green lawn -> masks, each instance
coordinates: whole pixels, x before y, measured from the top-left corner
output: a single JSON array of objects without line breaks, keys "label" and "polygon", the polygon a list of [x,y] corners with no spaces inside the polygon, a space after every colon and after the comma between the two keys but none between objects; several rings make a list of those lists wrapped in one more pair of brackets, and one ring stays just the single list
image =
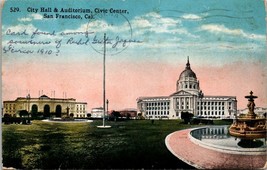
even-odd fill
[{"label": "green lawn", "polygon": [[179,160],[168,151],[165,145],[165,137],[169,134],[175,131],[187,128],[196,127],[196,125],[183,125],[180,120],[156,120],[153,125],[150,120],[133,120],[112,122],[114,121],[106,122],[113,127],[110,129],[99,129],[95,127],[103,122],[98,120],[91,123],[50,123],[39,121],[33,121],[31,125],[3,125],[3,163],[5,167],[25,168],[29,169],[38,168],[44,169],[59,168],[91,169],[100,168],[161,168],[193,168]]}]

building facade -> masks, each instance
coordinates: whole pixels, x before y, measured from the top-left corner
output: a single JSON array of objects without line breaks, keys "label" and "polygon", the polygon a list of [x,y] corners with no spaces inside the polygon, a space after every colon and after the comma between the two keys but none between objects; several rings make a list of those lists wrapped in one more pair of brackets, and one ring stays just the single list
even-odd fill
[{"label": "building facade", "polygon": [[91,117],[94,118],[103,118],[104,113],[103,115],[104,111],[103,107],[98,107],[96,108],[92,108],[91,113]]},{"label": "building facade", "polygon": [[176,83],[176,91],[168,96],[146,97],[139,97],[137,100],[137,105],[138,113],[140,113],[146,118],[163,118],[174,119],[181,118],[182,112],[188,112],[194,114],[195,116],[207,118],[228,118],[233,117],[237,110],[237,101],[235,96],[205,96],[200,88],[200,84],[195,73],[192,70],[188,59],[185,69],[180,75]]},{"label": "building facade", "polygon": [[68,116],[72,115],[75,117],[86,117],[87,115],[87,103],[85,102],[77,102],[76,99],[70,98],[51,98],[45,95],[43,95],[38,98],[31,98],[29,94],[27,97],[19,97],[15,100],[13,101],[4,101],[3,104],[3,114],[9,114],[12,116],[19,116],[20,112],[23,111],[27,111],[30,115],[39,114],[41,113],[45,117],[55,116],[56,117]]},{"label": "building facade", "polygon": [[122,117],[135,118],[136,118],[137,114],[137,110],[133,108],[125,108],[127,109],[120,110],[118,111]]},{"label": "building facade", "polygon": [[[267,108],[261,107],[255,107],[254,112],[256,115],[257,113],[257,116],[261,117],[265,117],[267,113]],[[249,109],[247,108],[243,109],[237,111],[237,116],[239,116],[247,114],[249,111]]]}]

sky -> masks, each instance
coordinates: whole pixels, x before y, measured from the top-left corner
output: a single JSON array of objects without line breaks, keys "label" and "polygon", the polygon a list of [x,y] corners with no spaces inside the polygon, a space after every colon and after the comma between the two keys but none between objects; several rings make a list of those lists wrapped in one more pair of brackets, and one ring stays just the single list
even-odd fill
[{"label": "sky", "polygon": [[[109,100],[109,108],[117,110],[128,108],[136,108],[136,99],[141,96],[168,96],[176,91],[176,82],[184,69],[189,55],[191,67],[200,82],[200,86],[205,95],[237,96],[238,110],[246,107],[247,101],[244,97],[252,90],[257,97],[256,106],[267,107],[266,69],[266,21],[265,1],[261,0],[170,0],[145,0],[141,1],[129,0],[99,0],[95,1],[83,0],[56,0],[5,0],[2,12],[2,100],[14,100],[18,97],[25,96],[30,93],[31,97],[39,97],[40,92],[49,96],[55,93],[55,97],[62,98],[64,93],[69,97],[88,104],[88,113],[91,108],[102,106],[103,57],[104,49],[103,37],[106,32],[106,96]],[[66,9],[89,9],[89,13],[60,12],[61,8]],[[61,15],[74,15],[81,18],[75,19],[63,19]],[[42,7],[48,11],[41,11]]]}]

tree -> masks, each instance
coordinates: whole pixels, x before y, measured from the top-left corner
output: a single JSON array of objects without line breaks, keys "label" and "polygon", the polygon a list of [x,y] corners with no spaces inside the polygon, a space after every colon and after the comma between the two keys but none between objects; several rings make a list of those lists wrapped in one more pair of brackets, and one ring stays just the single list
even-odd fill
[{"label": "tree", "polygon": [[185,124],[188,124],[193,116],[195,116],[191,113],[187,112],[182,112],[181,115],[181,119],[183,119]]},{"label": "tree", "polygon": [[114,119],[115,122],[120,116],[121,118],[121,116],[120,112],[116,111],[112,111],[111,114],[111,119]]},{"label": "tree", "polygon": [[131,115],[132,114],[128,113],[127,112],[126,117],[127,120],[130,119]]},{"label": "tree", "polygon": [[19,111],[20,118],[21,117],[27,117],[25,116],[29,117],[29,115],[28,111],[24,110],[23,110]]}]

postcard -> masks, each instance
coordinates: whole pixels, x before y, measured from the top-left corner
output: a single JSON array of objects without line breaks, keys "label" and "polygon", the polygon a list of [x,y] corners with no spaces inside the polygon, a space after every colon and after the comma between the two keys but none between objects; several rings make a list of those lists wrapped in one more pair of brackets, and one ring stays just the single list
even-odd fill
[{"label": "postcard", "polygon": [[[2,36],[1,40],[2,74],[1,104],[2,108],[2,166],[23,169],[56,169],[132,168],[136,169],[145,168],[217,168],[221,166],[206,167],[174,153],[165,141],[167,135],[183,128],[175,125],[184,118],[185,112],[195,118],[210,119],[214,122],[227,119],[232,120],[249,112],[266,118],[267,106],[267,94],[266,21],[266,1],[236,0],[221,1],[217,0],[145,0],[141,1],[129,0],[44,0],[3,0],[2,5]],[[76,121],[79,123],[62,124],[58,123],[64,121]],[[183,129],[190,129],[193,125],[186,125]],[[266,142],[262,147],[266,149]]]}]

